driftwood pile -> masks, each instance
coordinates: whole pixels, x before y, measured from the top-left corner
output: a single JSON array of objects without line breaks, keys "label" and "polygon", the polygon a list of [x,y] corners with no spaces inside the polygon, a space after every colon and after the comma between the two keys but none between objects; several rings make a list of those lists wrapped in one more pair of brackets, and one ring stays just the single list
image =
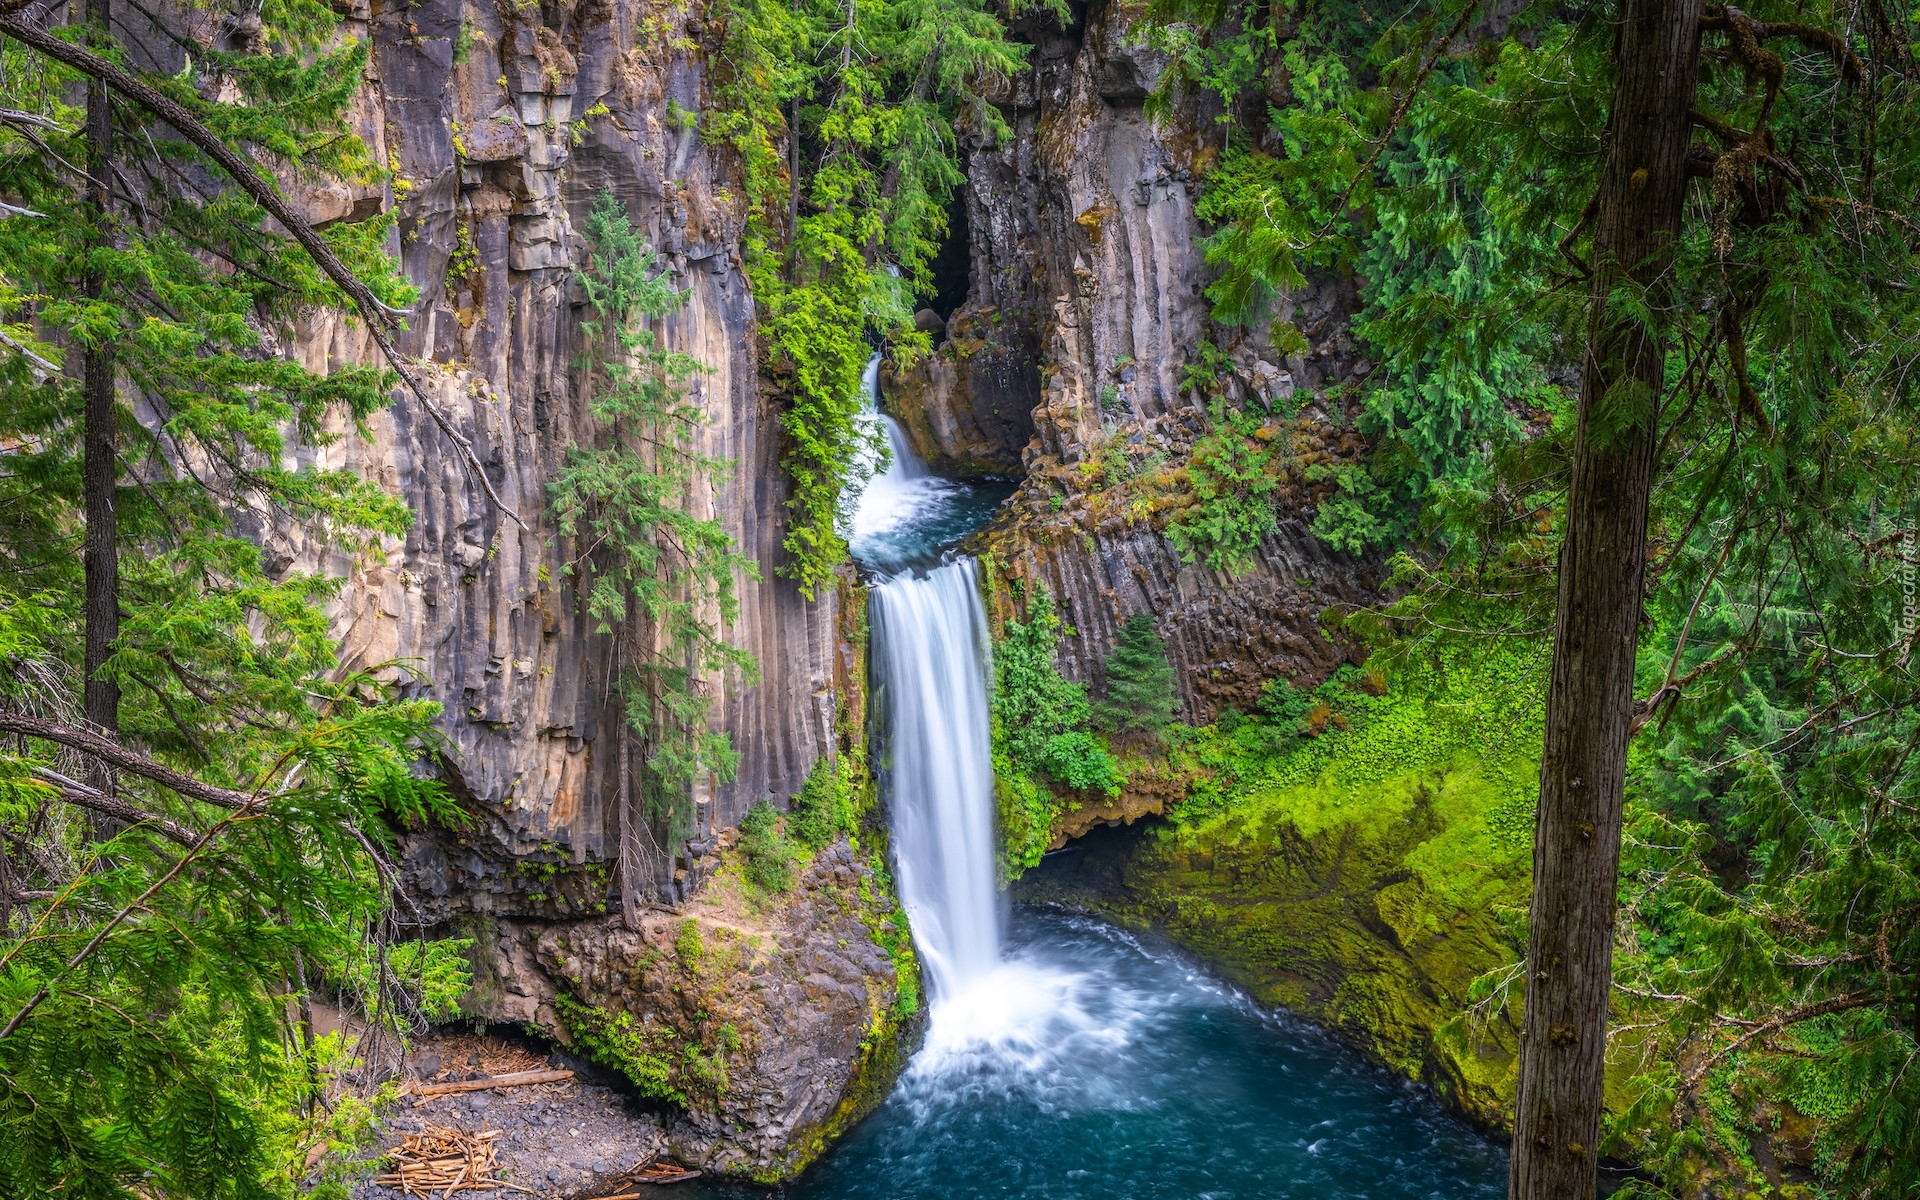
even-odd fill
[{"label": "driftwood pile", "polygon": [[431,1123],[424,1131],[408,1135],[393,1153],[395,1171],[375,1177],[375,1183],[400,1189],[408,1195],[451,1194],[457,1190],[527,1190],[490,1177],[498,1164],[494,1142],[502,1136],[499,1130],[469,1132]]},{"label": "driftwood pile", "polygon": [[599,1197],[595,1200],[640,1200],[642,1193],[630,1190],[636,1186],[672,1184],[699,1178],[702,1172],[684,1168],[673,1162],[655,1159],[636,1169],[626,1173],[617,1183],[610,1185],[617,1194]]}]

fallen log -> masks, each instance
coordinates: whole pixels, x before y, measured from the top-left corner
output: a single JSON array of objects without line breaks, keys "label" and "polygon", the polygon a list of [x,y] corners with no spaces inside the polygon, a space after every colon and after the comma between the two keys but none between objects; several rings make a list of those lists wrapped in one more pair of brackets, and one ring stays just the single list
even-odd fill
[{"label": "fallen log", "polygon": [[451,1083],[414,1085],[403,1093],[425,1098],[458,1093],[567,1081],[574,1078],[574,1072],[566,1069],[538,1069]]}]

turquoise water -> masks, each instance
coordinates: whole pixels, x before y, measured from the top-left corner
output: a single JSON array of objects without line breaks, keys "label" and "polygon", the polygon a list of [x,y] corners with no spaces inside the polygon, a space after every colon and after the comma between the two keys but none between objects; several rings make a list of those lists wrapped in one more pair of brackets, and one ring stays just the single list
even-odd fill
[{"label": "turquoise water", "polygon": [[1505,1149],[1442,1112],[1431,1097],[1365,1062],[1304,1021],[1263,1009],[1204,974],[1181,955],[1090,918],[1039,909],[1017,909],[1011,921],[1002,976],[992,981],[972,1014],[935,1013],[935,1031],[887,1102],[784,1194],[797,1200],[960,1200],[1016,1197],[1052,1200],[1385,1200],[1495,1198],[1506,1194]]},{"label": "turquoise water", "polygon": [[[921,953],[930,1000],[925,1042],[884,1104],[781,1195],[797,1200],[968,1200],[985,1197],[1042,1200],[1491,1200],[1506,1194],[1505,1149],[1440,1111],[1432,1097],[1375,1068],[1303,1020],[1262,1009],[1173,950],[1094,919],[1047,909],[1006,907],[994,894],[991,866],[992,806],[982,654],[985,634],[970,563],[954,561],[948,547],[985,521],[1010,488],[942,480],[913,458],[896,424],[874,413],[891,446],[888,469],[874,475],[847,514],[852,552],[873,584],[874,708],[889,725],[880,744],[897,877]],[[752,1195],[691,1184],[673,1189],[688,1200]],[[877,357],[864,388],[871,409],[878,383]]]}]

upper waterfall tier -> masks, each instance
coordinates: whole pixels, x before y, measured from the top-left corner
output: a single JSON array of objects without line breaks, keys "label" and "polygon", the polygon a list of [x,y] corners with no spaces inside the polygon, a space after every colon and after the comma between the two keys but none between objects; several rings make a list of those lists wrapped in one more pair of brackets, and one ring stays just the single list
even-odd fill
[{"label": "upper waterfall tier", "polygon": [[914,455],[895,420],[878,409],[880,355],[876,353],[867,365],[862,384],[863,420],[888,450],[883,471],[878,452],[862,455],[862,474],[867,477],[846,518],[851,554],[862,566],[884,578],[936,563],[941,550],[982,525],[1011,489],[1003,485],[955,481],[930,474],[925,464]]}]

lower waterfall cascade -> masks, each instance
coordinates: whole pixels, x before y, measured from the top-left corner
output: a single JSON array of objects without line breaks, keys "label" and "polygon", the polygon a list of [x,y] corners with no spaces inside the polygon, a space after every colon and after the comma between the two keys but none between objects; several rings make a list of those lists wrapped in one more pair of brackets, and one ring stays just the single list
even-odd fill
[{"label": "lower waterfall cascade", "polygon": [[[1298,1017],[1263,1009],[1165,945],[1093,918],[1042,909],[1009,910],[997,887],[990,736],[991,646],[974,560],[946,551],[999,503],[994,491],[930,475],[878,404],[878,355],[863,396],[871,420],[890,444],[889,462],[869,481],[850,517],[852,550],[872,581],[869,604],[874,764],[891,822],[894,871],[926,979],[928,1007],[925,1041],[883,1105],[783,1194],[810,1200],[949,1200],[994,1196],[1055,1200],[1405,1197],[1490,1198],[1505,1195],[1506,1150],[1441,1111],[1431,1096],[1377,1068]],[[691,1195],[738,1195],[693,1185]]]}]

